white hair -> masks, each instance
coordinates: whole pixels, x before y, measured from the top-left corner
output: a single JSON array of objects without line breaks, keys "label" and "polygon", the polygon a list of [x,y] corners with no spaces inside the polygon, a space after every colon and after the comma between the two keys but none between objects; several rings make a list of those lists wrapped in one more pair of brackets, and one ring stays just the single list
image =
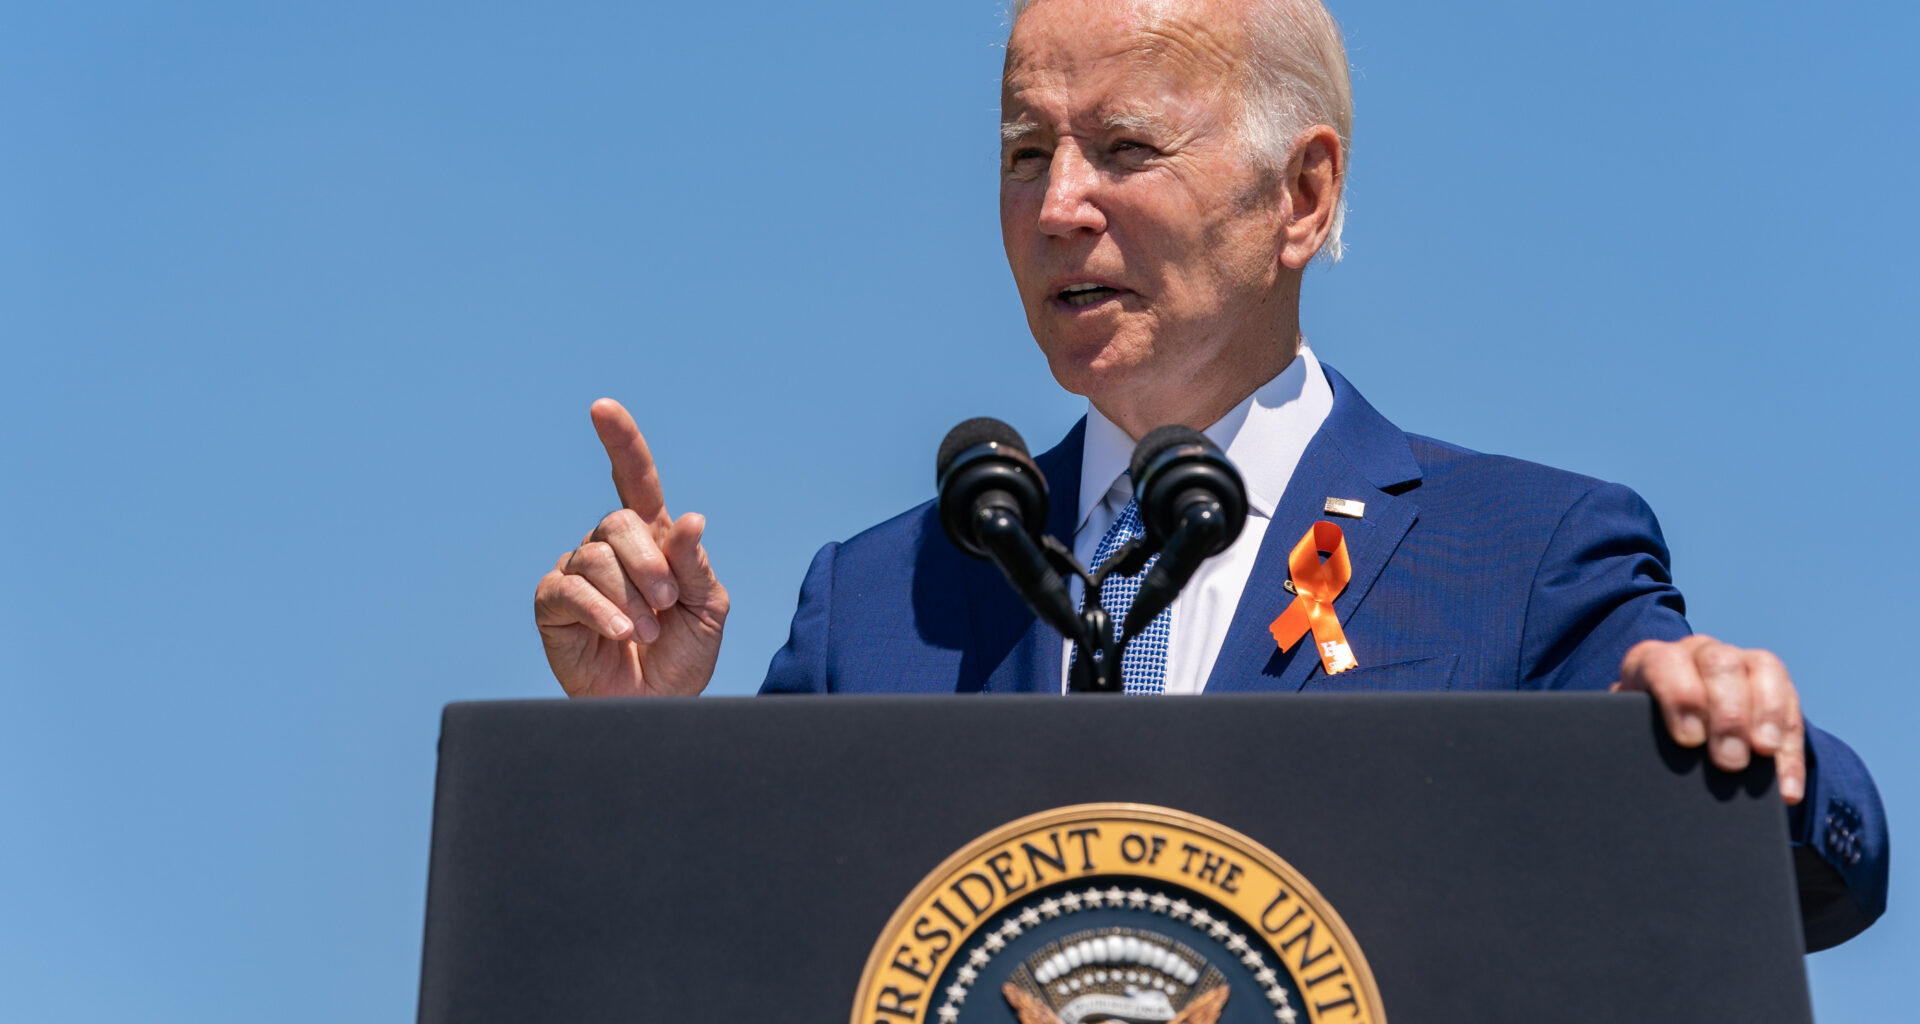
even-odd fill
[{"label": "white hair", "polygon": [[[1324,124],[1334,129],[1340,139],[1343,156],[1340,171],[1342,186],[1351,146],[1353,107],[1349,67],[1339,27],[1321,0],[1251,0],[1246,22],[1249,52],[1241,88],[1245,119],[1244,129],[1262,164],[1271,169],[1283,168],[1292,156],[1293,142],[1305,129]],[[1336,263],[1343,254],[1342,234],[1347,208],[1343,190],[1322,254]],[[1011,0],[1009,23],[1017,19],[1034,0]]]}]

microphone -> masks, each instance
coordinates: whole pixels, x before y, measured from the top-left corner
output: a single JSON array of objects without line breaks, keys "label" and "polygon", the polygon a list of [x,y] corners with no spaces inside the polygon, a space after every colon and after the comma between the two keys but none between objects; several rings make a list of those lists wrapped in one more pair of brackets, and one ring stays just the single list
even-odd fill
[{"label": "microphone", "polygon": [[1079,635],[1080,621],[1069,592],[1058,571],[1049,563],[1040,545],[1049,510],[1046,482],[1017,431],[998,419],[983,417],[964,421],[949,432],[937,451],[938,516],[949,540],[966,555],[995,562],[1012,587],[1038,616],[1068,637]]},{"label": "microphone", "polygon": [[1159,558],[1146,573],[1123,624],[1123,636],[1137,636],[1169,604],[1205,560],[1227,549],[1243,530],[1248,508],[1244,482],[1235,468],[1208,438],[1187,426],[1168,425],[1148,433],[1136,446],[1130,465],[1135,499],[1149,545],[1159,549]]}]

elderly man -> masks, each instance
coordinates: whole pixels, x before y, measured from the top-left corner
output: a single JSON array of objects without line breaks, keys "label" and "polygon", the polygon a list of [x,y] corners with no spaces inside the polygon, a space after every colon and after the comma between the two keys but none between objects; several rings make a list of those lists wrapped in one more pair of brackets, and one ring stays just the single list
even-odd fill
[{"label": "elderly man", "polygon": [[[1872,780],[1845,744],[1804,725],[1794,685],[1777,657],[1689,634],[1657,524],[1636,494],[1612,484],[1401,433],[1305,345],[1298,317],[1303,271],[1319,255],[1337,259],[1352,102],[1339,30],[1318,0],[1039,0],[1019,6],[1007,49],[1002,98],[1001,219],[1006,254],[1032,331],[1061,387],[1089,399],[1087,420],[1038,461],[1057,495],[1050,529],[1089,563],[1140,528],[1124,472],[1135,439],[1166,423],[1204,430],[1246,475],[1251,515],[1239,541],[1204,567],[1156,625],[1167,642],[1125,668],[1129,692],[1326,689],[1631,689],[1651,692],[1674,739],[1735,772],[1756,755],[1774,758],[1796,849],[1810,946],[1833,945],[1867,926],[1884,908],[1887,843]],[[773,659],[765,692],[1061,690],[1071,652],[984,566],[957,555],[924,505],[817,555],[804,583],[790,641]],[[623,504],[538,583],[535,613],[552,669],[569,695],[698,694],[714,668],[729,601],[701,546],[701,516],[669,517],[645,441],[624,408],[604,398],[591,409]],[[1311,644],[1278,648],[1267,626],[1287,605],[1287,552],[1327,511],[1335,498],[1353,573],[1334,607],[1361,665],[1322,664]]]}]

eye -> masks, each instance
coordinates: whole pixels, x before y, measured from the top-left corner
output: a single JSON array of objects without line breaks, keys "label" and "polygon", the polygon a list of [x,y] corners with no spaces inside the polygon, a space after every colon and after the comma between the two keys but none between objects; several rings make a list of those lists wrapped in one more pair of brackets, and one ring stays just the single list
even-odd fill
[{"label": "eye", "polygon": [[1162,153],[1158,148],[1139,139],[1122,137],[1114,140],[1106,147],[1105,162],[1114,169],[1127,172],[1147,170]]},{"label": "eye", "polygon": [[1022,147],[1011,152],[1007,158],[1006,169],[1009,174],[1017,178],[1026,178],[1035,177],[1044,171],[1050,163],[1051,155],[1045,150],[1033,147]]}]

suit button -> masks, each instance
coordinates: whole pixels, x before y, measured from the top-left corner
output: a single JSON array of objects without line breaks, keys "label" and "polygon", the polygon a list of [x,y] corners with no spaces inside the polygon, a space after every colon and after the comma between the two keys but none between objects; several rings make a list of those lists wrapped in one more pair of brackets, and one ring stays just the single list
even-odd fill
[{"label": "suit button", "polygon": [[1859,834],[1862,824],[1858,812],[1844,801],[1835,801],[1830,805],[1825,818],[1824,841],[1830,855],[1849,866],[1857,865],[1862,858]]}]

